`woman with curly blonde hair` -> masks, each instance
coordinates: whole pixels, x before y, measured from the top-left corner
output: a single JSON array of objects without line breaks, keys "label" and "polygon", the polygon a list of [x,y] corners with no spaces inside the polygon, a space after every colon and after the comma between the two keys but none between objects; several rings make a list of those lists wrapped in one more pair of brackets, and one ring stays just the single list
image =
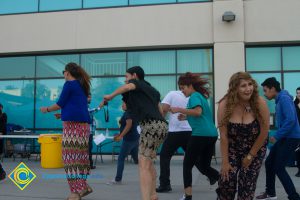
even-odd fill
[{"label": "woman with curly blonde hair", "polygon": [[265,158],[267,140],[269,127],[269,111],[265,101],[258,93],[258,86],[255,80],[246,72],[238,72],[233,74],[229,82],[229,88],[225,96],[219,101],[218,114],[218,124],[221,140],[221,153],[222,157],[221,174],[219,185],[217,189],[218,199],[223,200],[234,200],[237,191],[237,200],[250,200],[254,198],[257,180],[264,156]]}]

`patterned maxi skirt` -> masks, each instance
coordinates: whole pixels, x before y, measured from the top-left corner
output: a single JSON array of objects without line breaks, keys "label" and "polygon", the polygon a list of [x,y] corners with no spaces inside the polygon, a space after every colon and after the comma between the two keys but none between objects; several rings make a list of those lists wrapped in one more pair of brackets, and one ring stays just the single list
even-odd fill
[{"label": "patterned maxi skirt", "polygon": [[86,179],[90,172],[89,158],[88,149],[88,144],[90,131],[90,127],[88,123],[72,122],[63,122],[63,127],[62,148],[62,152],[64,164],[64,168],[66,173],[67,179],[71,192],[75,193],[79,193],[87,188]]}]

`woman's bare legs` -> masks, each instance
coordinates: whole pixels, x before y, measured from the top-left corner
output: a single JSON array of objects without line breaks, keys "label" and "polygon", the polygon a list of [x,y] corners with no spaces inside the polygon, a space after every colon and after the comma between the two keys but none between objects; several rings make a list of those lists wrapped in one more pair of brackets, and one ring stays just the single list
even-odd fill
[{"label": "woman's bare legs", "polygon": [[[153,161],[149,158],[146,157],[142,155],[139,155],[139,169],[140,179],[140,183],[142,198],[144,200],[151,200],[151,197],[153,194],[153,191],[155,191],[156,179],[156,175],[155,169],[153,165]],[[156,192],[154,193],[155,195],[156,193]],[[154,175],[154,179],[153,177]]]}]

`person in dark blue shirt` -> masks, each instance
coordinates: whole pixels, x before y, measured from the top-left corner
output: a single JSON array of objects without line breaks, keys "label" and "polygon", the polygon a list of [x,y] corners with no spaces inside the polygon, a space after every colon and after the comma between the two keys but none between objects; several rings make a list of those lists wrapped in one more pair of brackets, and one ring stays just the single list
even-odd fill
[{"label": "person in dark blue shirt", "polygon": [[138,154],[139,138],[139,134],[137,128],[137,121],[133,120],[130,114],[127,110],[127,107],[125,102],[123,100],[122,107],[123,111],[124,109],[124,113],[120,120],[120,134],[115,135],[114,137],[114,141],[119,141],[123,139],[120,150],[120,152],[118,157],[117,170],[116,178],[107,184],[120,184],[122,180],[124,165],[125,158],[130,154],[131,154],[132,158],[137,165],[138,161]]},{"label": "person in dark blue shirt", "polygon": [[41,112],[45,113],[61,109],[61,119],[63,122],[62,150],[63,156],[64,166],[71,193],[68,199],[78,199],[92,192],[91,187],[86,183],[87,176],[90,172],[89,156],[88,151],[88,144],[90,132],[90,117],[89,117],[87,97],[90,92],[90,76],[86,73],[84,69],[75,63],[68,63],[65,67],[63,74],[66,80],[59,98],[56,104],[46,107],[40,107]]}]

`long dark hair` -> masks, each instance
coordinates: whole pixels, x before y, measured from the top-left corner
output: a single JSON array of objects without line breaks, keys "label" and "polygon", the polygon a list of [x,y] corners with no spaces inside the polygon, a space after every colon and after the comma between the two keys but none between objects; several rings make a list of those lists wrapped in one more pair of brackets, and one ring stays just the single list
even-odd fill
[{"label": "long dark hair", "polygon": [[87,73],[82,67],[75,63],[71,62],[65,66],[65,70],[69,72],[75,79],[79,81],[87,97],[90,93],[91,83],[91,79],[89,75]]},{"label": "long dark hair", "polygon": [[145,74],[143,68],[139,66],[134,66],[129,68],[125,71],[128,73],[132,75],[135,73],[137,76],[139,81],[140,80],[145,82],[149,85],[151,85],[150,83],[145,80],[144,81]]},{"label": "long dark hair", "polygon": [[180,76],[178,81],[178,85],[188,85],[186,86],[192,85],[195,90],[203,95],[207,98],[209,97],[208,81],[209,80],[204,78],[199,74],[195,74],[190,72],[186,72],[185,74]]}]

